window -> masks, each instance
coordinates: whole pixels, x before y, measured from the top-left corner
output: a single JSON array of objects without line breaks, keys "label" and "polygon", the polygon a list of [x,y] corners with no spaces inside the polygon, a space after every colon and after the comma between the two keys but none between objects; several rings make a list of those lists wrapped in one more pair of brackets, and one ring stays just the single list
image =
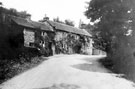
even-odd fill
[{"label": "window", "polygon": [[30,48],[31,47],[34,47],[35,46],[34,43],[29,43]]}]

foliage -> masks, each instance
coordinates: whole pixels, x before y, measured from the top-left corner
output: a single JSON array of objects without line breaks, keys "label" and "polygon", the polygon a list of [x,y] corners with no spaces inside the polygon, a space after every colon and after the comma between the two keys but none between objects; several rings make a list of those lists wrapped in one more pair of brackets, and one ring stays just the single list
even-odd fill
[{"label": "foliage", "polygon": [[[26,18],[31,15],[29,14],[25,11],[19,12],[15,9],[8,9],[4,7],[0,7],[0,83],[4,81],[6,79],[8,79],[14,76],[20,72],[18,71],[22,71],[26,69],[25,68],[26,67],[25,62],[27,64],[27,68],[30,67],[30,64],[32,60],[31,58],[36,56],[39,55],[37,51],[37,50],[34,49],[24,48],[21,46],[20,45],[21,43],[22,45],[24,41],[23,36],[23,32],[19,33],[16,32],[18,32],[18,28],[17,26],[15,27],[11,26],[10,17],[9,19],[10,15],[19,17],[24,18]],[[19,31],[23,31],[21,29],[23,28],[19,27]],[[25,67],[24,66],[22,65],[25,65]],[[16,66],[18,67],[15,67]]]},{"label": "foliage", "polygon": [[[25,58],[21,57],[19,60],[19,61],[12,60],[10,61],[1,60],[0,63],[0,84],[13,77],[16,75],[17,75],[25,71],[27,71],[27,70],[37,66],[38,65],[45,60],[47,60],[47,58],[36,57],[29,59],[29,60],[28,62]],[[17,58],[16,60],[18,60]]]},{"label": "foliage", "polygon": [[[36,42],[34,43],[37,49],[38,48],[39,49],[41,54],[45,56],[51,56],[52,54],[52,47],[51,47],[54,42],[53,41],[54,37],[54,33],[50,32],[44,32],[44,36],[43,34],[42,36],[40,32],[36,32],[36,38],[35,36]],[[45,46],[46,47],[43,46],[44,44]],[[41,44],[41,42],[42,42],[42,43]]]},{"label": "foliage", "polygon": [[65,23],[59,19],[59,17],[56,18],[54,18],[53,21],[56,22],[61,23]]},{"label": "foliage", "polygon": [[53,21],[56,22],[65,24],[70,26],[74,26],[74,22],[70,20],[66,19],[65,21],[61,21],[59,18],[59,17],[55,18],[54,17]]},{"label": "foliage", "polygon": [[[82,46],[88,47],[86,46],[89,46],[85,44],[87,43],[85,40],[85,36],[82,36],[70,33],[64,33],[60,32],[60,34],[56,34],[62,38],[58,39],[55,39],[56,52],[57,54],[61,53],[70,54],[77,53],[81,53],[82,49],[83,51]],[[62,37],[59,35],[63,34],[63,36]]]},{"label": "foliage", "polygon": [[65,24],[70,26],[74,26],[74,22],[70,20],[65,20]]},{"label": "foliage", "polygon": [[8,9],[3,7],[0,7],[0,9],[1,15],[2,13],[7,15],[11,15],[23,18],[27,18],[28,16],[32,16],[25,11],[18,12],[16,9],[12,8]]},{"label": "foliage", "polygon": [[135,70],[134,72],[135,64],[135,54],[134,56],[135,50],[135,9],[135,0],[91,0],[93,1],[89,2],[89,5],[85,14],[91,21],[95,23],[94,26],[93,34],[94,42],[96,47],[103,50],[107,52],[107,59],[109,59],[113,62],[113,66],[112,69],[116,71],[118,72],[116,73],[122,73],[126,74],[127,78],[133,80],[135,83]]},{"label": "foliage", "polygon": [[91,18],[91,22],[94,22],[99,20],[99,22],[95,23],[95,27],[93,31],[94,35],[93,35],[95,43],[98,47],[99,48],[107,52],[108,52],[112,51],[109,49],[113,49],[117,44],[115,41],[117,40],[115,39],[122,39],[127,37],[127,35],[126,35],[131,28],[133,31],[133,27],[132,29],[134,22],[134,16],[133,16],[135,12],[134,11],[134,4],[135,4],[134,0],[92,0],[89,4],[89,5],[85,14],[90,20]]},{"label": "foliage", "polygon": [[[9,9],[2,7],[0,7],[0,13],[1,11],[0,16],[0,50],[1,52],[0,57],[4,58],[8,57],[7,58],[15,57],[14,55],[18,54],[20,52],[18,48],[17,50],[19,43],[22,43],[23,39],[22,36],[23,38],[23,33],[19,34],[21,33],[16,34],[14,34],[16,33],[12,31],[19,28],[15,27],[12,26],[11,28],[10,15],[19,17],[24,18],[28,18],[26,17],[31,15],[29,14],[25,11],[19,12],[15,9]],[[20,30],[21,32],[21,27]],[[12,55],[9,55],[10,54]]]},{"label": "foliage", "polygon": [[0,3],[1,7],[3,4],[1,1]]},{"label": "foliage", "polygon": [[94,28],[94,26],[90,24],[80,23],[79,28],[81,29],[85,29],[90,31],[87,32],[91,33],[91,32]]}]

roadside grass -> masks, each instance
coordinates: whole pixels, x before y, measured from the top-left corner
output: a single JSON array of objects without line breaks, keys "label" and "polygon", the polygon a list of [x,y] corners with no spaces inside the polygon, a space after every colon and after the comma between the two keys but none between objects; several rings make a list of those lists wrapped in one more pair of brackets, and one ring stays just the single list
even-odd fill
[{"label": "roadside grass", "polygon": [[104,67],[108,69],[113,73],[117,74],[118,76],[117,77],[125,78],[125,79],[129,80],[125,74],[121,74],[116,70],[114,69],[115,63],[114,65],[113,61],[106,57],[99,60],[99,61]]},{"label": "roadside grass", "polygon": [[2,60],[4,61],[0,61],[0,84],[14,77],[15,76],[20,74],[23,73],[23,72],[28,70],[32,68],[37,66],[45,60],[49,59],[46,57],[47,58],[43,57],[45,58],[41,57],[32,57],[34,58],[29,58],[31,59],[27,60],[24,58],[17,59],[21,61],[18,62],[12,61],[9,62],[9,61]]},{"label": "roadside grass", "polygon": [[123,78],[133,83],[130,84],[134,87],[132,88],[135,88],[135,82],[134,82],[130,79],[128,78],[126,74],[122,74],[118,72],[118,71],[114,69],[115,63],[114,65],[113,61],[106,57],[99,60],[99,61],[103,66],[111,71],[111,72],[116,74],[116,77]]},{"label": "roadside grass", "polygon": [[114,62],[106,57],[99,60],[99,62],[106,68],[112,71],[113,72],[115,72],[113,69],[114,64],[112,63]]}]

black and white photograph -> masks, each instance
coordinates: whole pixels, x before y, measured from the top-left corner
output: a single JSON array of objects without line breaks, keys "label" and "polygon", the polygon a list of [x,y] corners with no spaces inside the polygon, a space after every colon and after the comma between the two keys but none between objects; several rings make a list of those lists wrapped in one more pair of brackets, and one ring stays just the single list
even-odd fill
[{"label": "black and white photograph", "polygon": [[135,0],[0,0],[0,89],[135,89]]}]

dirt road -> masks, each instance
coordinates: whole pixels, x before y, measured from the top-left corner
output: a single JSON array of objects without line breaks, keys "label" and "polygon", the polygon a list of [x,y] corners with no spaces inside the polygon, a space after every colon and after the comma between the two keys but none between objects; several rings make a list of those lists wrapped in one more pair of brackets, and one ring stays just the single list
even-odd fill
[{"label": "dirt road", "polygon": [[111,73],[111,72],[103,67],[97,60],[105,56],[94,56],[76,55],[57,55],[55,56],[49,57],[49,60],[45,61],[41,64],[40,65],[21,74],[4,83],[1,87],[3,89],[135,89],[132,85],[132,82],[126,80],[122,78],[116,77],[116,74]]}]

